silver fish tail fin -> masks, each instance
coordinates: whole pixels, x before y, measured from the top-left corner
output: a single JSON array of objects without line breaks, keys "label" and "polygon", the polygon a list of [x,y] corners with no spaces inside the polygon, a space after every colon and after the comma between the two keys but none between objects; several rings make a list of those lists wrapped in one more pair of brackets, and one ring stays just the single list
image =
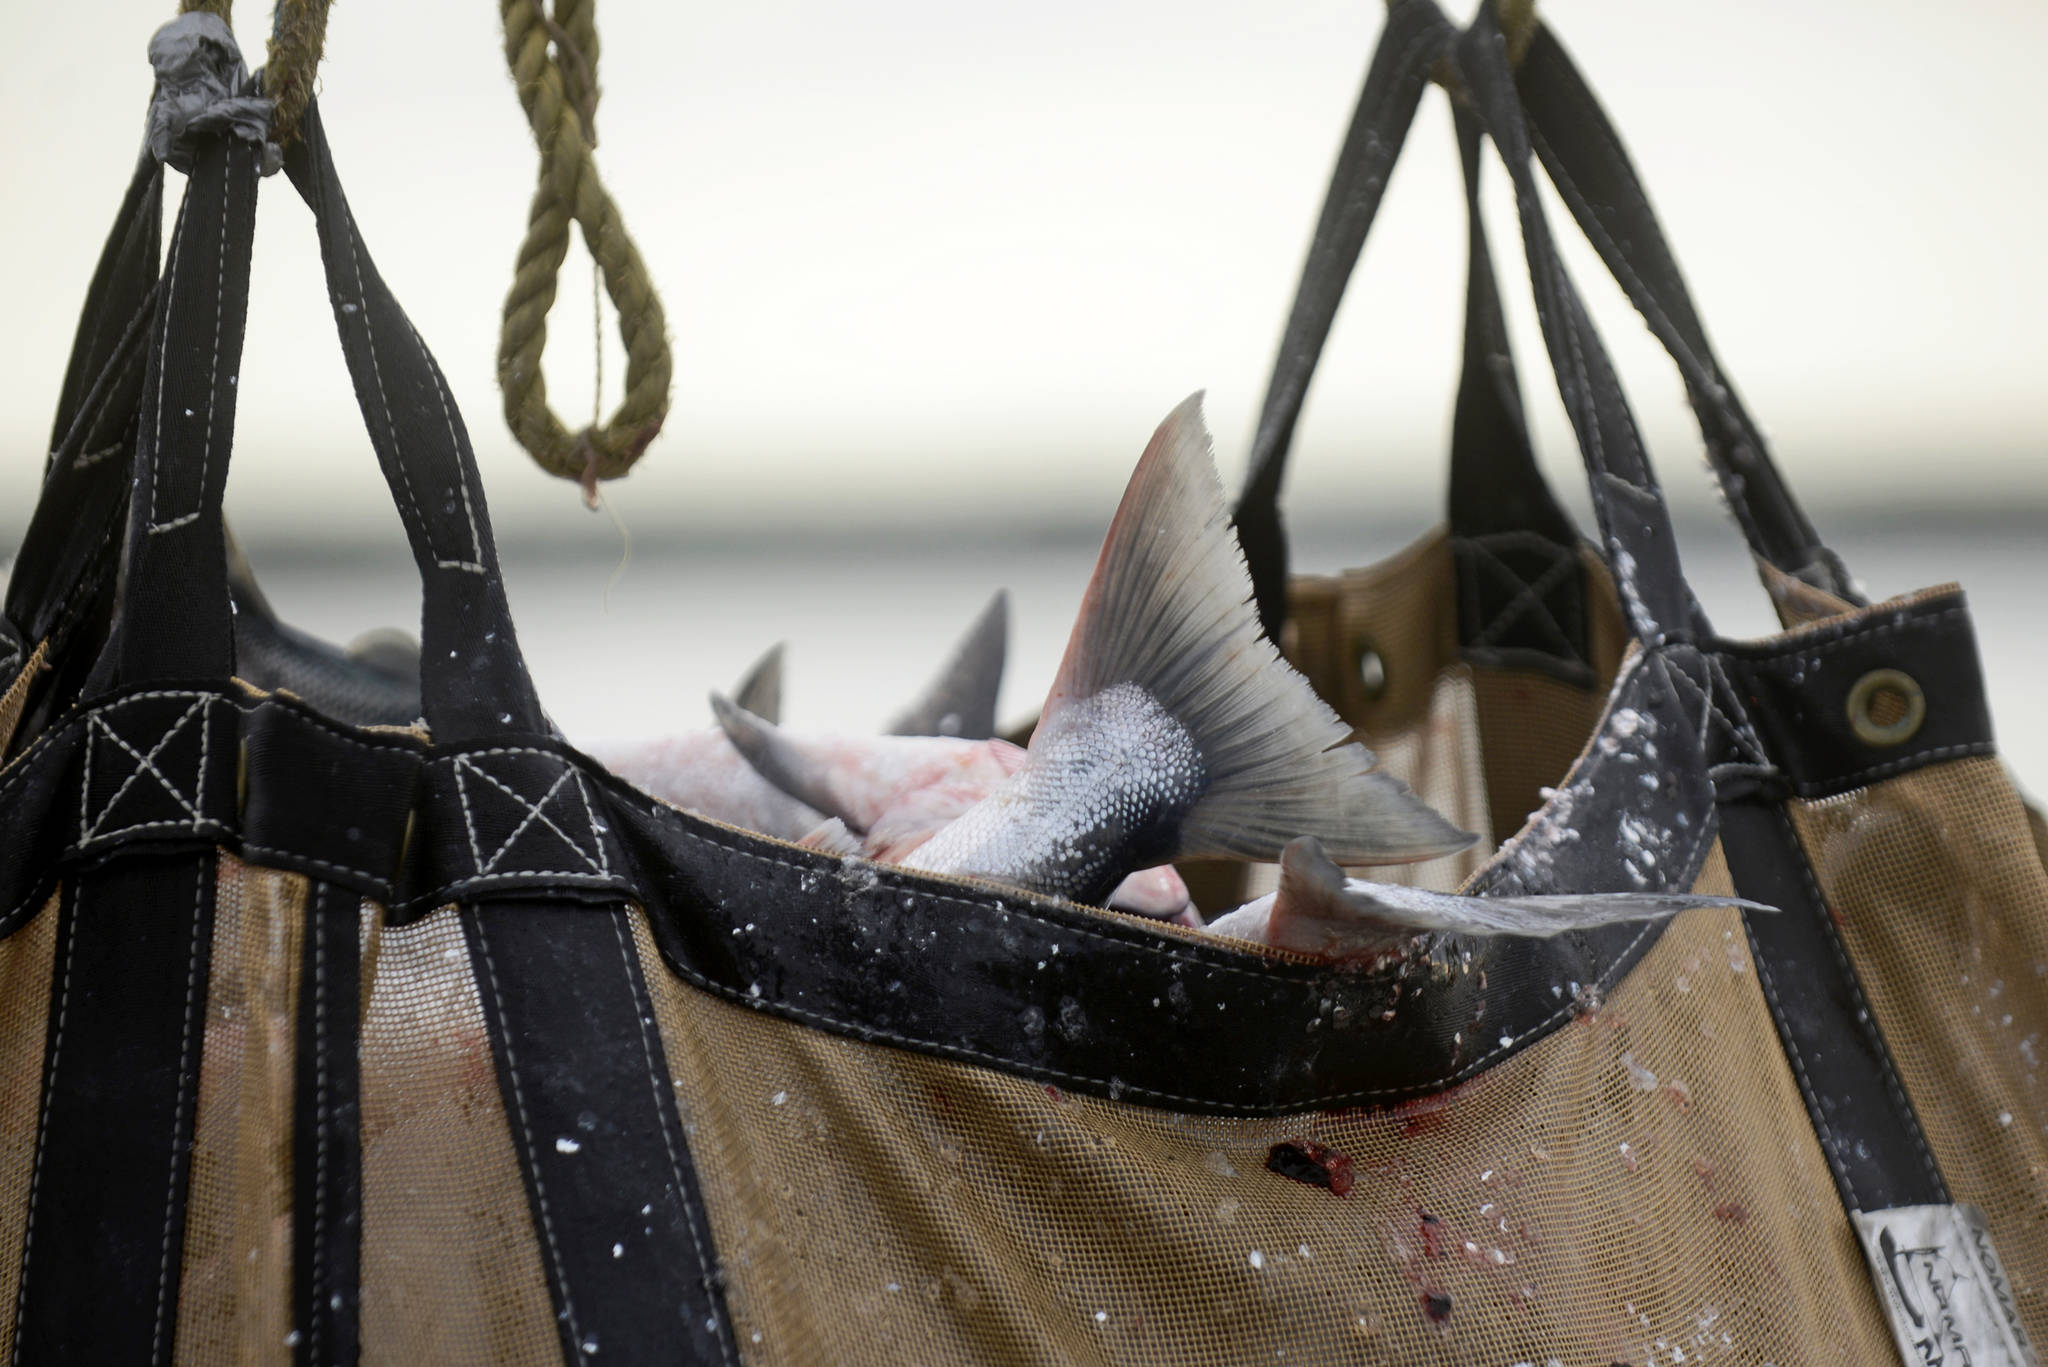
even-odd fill
[{"label": "silver fish tail fin", "polygon": [[1005,666],[1008,628],[1008,591],[999,590],[972,624],[945,665],[919,698],[887,727],[888,734],[910,736],[943,736],[971,740],[986,739],[994,735],[997,698]]},{"label": "silver fish tail fin", "polygon": [[1704,906],[1766,911],[1774,909],[1735,897],[1643,892],[1571,895],[1465,896],[1349,879],[1313,837],[1300,837],[1288,844],[1280,860],[1280,882],[1268,919],[1270,943],[1328,952],[1384,945],[1421,932],[1545,937],[1617,923],[1661,919]]},{"label": "silver fish tail fin", "polygon": [[1041,732],[1051,728],[1062,708],[1121,685],[1136,685],[1183,729],[1198,754],[1206,786],[1179,823],[1178,854],[1270,858],[1293,836],[1312,831],[1347,864],[1396,863],[1431,858],[1462,849],[1474,840],[1417,798],[1402,781],[1376,770],[1372,752],[1348,740],[1350,730],[1262,635],[1252,600],[1252,583],[1230,525],[1225,495],[1214,469],[1197,393],[1184,402],[1156,429],[1112,522],[1041,722]]}]

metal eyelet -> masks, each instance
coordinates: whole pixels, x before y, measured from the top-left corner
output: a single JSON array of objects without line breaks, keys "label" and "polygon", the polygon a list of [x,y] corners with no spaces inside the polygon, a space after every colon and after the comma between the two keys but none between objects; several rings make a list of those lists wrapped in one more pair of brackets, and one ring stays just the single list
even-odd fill
[{"label": "metal eyelet", "polygon": [[1870,671],[1857,680],[1847,697],[1846,708],[1848,719],[1856,736],[1868,745],[1889,747],[1904,743],[1917,733],[1924,721],[1926,709],[1925,693],[1915,679],[1900,670],[1886,668]]},{"label": "metal eyelet", "polygon": [[1357,656],[1356,669],[1365,700],[1371,702],[1378,700],[1386,691],[1388,684],[1388,672],[1385,660],[1375,647],[1368,643],[1361,643]]}]

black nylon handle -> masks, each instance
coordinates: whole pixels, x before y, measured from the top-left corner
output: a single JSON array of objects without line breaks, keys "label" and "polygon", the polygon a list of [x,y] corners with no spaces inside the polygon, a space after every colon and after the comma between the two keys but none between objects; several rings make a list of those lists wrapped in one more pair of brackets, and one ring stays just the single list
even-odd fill
[{"label": "black nylon handle", "polygon": [[1288,569],[1286,536],[1278,505],[1286,459],[1305,397],[1347,284],[1381,202],[1388,177],[1408,134],[1431,68],[1453,40],[1456,31],[1429,0],[1397,0],[1390,8],[1326,195],[1268,385],[1252,447],[1248,474],[1235,511],[1235,528],[1250,571],[1262,624],[1275,640],[1285,616]]},{"label": "black nylon handle", "polygon": [[1607,555],[1633,632],[1647,645],[1687,636],[1704,622],[1683,575],[1669,513],[1612,366],[1556,250],[1538,194],[1521,105],[1494,4],[1489,0],[1454,46],[1454,62],[1471,100],[1473,113],[1497,148],[1513,182],[1540,324],[1560,394],[1580,446]]},{"label": "black nylon handle", "polygon": [[[128,567],[111,678],[96,674],[95,688],[158,679],[219,679],[233,672],[234,654],[221,513],[230,452],[257,184],[256,150],[249,144],[217,140],[201,151],[192,172],[166,272],[144,394],[129,520]],[[360,408],[423,578],[422,710],[438,742],[453,743],[547,728],[512,628],[473,452],[442,373],[373,266],[342,192],[317,111],[310,106],[285,167],[315,216],[331,304]]]},{"label": "black nylon handle", "polygon": [[473,449],[445,377],[373,265],[343,193],[315,100],[306,108],[298,140],[286,154],[285,171],[314,213],[331,301],[352,381],[375,451],[402,517],[423,583],[422,709],[438,743],[460,742],[512,732],[550,732],[516,640]]},{"label": "black nylon handle", "polygon": [[[139,161],[100,256],[82,308],[56,410],[41,495],[25,531],[8,582],[4,613],[30,642],[60,637],[63,627],[84,611],[80,599],[94,597],[119,557],[121,503],[126,497],[134,436],[133,421],[144,379],[143,350],[151,329],[161,250],[162,172],[147,154]],[[63,639],[52,639],[53,651],[62,654]]]},{"label": "black nylon handle", "polygon": [[1532,146],[1578,224],[1679,369],[1703,433],[1708,457],[1728,504],[1753,551],[1778,569],[1854,603],[1863,602],[1837,555],[1824,544],[1770,456],[1765,439],[1724,374],[1644,186],[1613,125],[1556,37],[1540,23],[1515,72]]},{"label": "black nylon handle", "polygon": [[221,507],[233,438],[260,168],[260,148],[239,138],[216,135],[196,151],[168,257],[148,357],[135,452],[120,619],[110,651],[114,679],[96,669],[94,686],[162,679],[221,679],[233,673],[234,656]]},{"label": "black nylon handle", "polygon": [[1452,536],[1469,538],[1501,533],[1534,532],[1564,548],[1579,544],[1579,534],[1539,469],[1530,439],[1481,210],[1480,177],[1483,130],[1470,111],[1454,105],[1454,119],[1465,183],[1468,237],[1468,279],[1462,366],[1452,425],[1448,517]]}]

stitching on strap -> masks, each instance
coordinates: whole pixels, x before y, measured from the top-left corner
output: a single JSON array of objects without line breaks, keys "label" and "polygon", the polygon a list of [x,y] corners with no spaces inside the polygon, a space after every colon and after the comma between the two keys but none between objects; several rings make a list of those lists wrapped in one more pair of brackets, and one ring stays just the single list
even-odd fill
[{"label": "stitching on strap", "polygon": [[71,916],[67,934],[63,968],[56,1003],[56,1023],[38,1111],[38,1131],[17,1287],[13,1346],[10,1359],[14,1367],[21,1363],[33,1240],[50,1107],[58,1076],[64,1030],[67,1016],[76,938],[84,910],[83,885],[73,884],[71,896]]},{"label": "stitching on strap", "polygon": [[[85,769],[80,796],[80,828],[77,844],[137,830],[189,824],[175,821],[141,822],[103,833],[98,828],[144,772],[151,774],[166,793],[188,813],[193,830],[209,823],[203,814],[210,743],[208,704],[214,696],[200,693],[154,694],[157,697],[193,697],[192,705],[157,740],[146,755],[114,730],[105,714],[117,710],[121,704],[86,715]],[[101,807],[97,818],[90,818],[91,764],[95,735],[103,734],[133,758],[137,765]],[[196,716],[200,719],[200,755],[193,796],[188,799],[154,761]]]},{"label": "stitching on strap", "polygon": [[[196,495],[197,504],[192,511],[163,522],[155,521],[158,487],[155,462],[160,450],[152,452],[153,468],[151,498],[152,519],[146,530],[152,536],[195,522],[205,511],[211,448],[215,432],[218,407],[218,370],[225,309],[224,304],[225,277],[228,270],[227,230],[233,215],[227,204],[234,180],[232,162],[242,144],[239,139],[230,139],[224,154],[228,172],[222,195],[222,221],[216,260],[216,311],[209,372],[206,424]],[[159,393],[159,421],[163,401]]]},{"label": "stitching on strap", "polygon": [[326,958],[325,952],[326,922],[332,913],[324,886],[311,888],[307,930],[312,938],[314,977],[315,1158],[312,1233],[309,1280],[310,1303],[304,1308],[311,1360],[321,1362],[321,1333],[326,1316],[322,1312],[327,1274],[327,1258],[324,1244],[330,1121],[327,1061]]},{"label": "stitching on strap", "polygon": [[151,461],[149,525],[155,524],[162,449],[162,423],[164,399],[164,375],[177,281],[182,263],[182,250],[185,240],[184,231],[190,208],[190,195],[181,199],[169,261],[159,284],[160,315],[157,321],[159,332],[157,377]]},{"label": "stitching on strap", "polygon": [[[1513,598],[1480,628],[1472,644],[1481,647],[1492,644],[1502,632],[1519,620],[1533,620],[1568,658],[1578,660],[1582,656],[1544,597],[1566,579],[1578,563],[1576,553],[1557,546],[1545,538],[1527,533],[1512,532],[1457,538],[1453,545],[1475,552],[1471,564],[1487,570],[1516,590]],[[1538,549],[1557,552],[1553,562],[1532,581],[1526,579],[1494,551],[1494,544],[1510,545],[1517,549]]]},{"label": "stitching on strap", "polygon": [[701,1284],[713,1297],[714,1312],[712,1322],[723,1360],[729,1364],[737,1361],[726,1318],[715,1313],[717,1282],[713,1261],[707,1252],[707,1241],[699,1226],[699,1210],[690,1198],[680,1153],[671,1127],[675,1120],[672,1101],[665,1097],[655,1062],[649,1027],[652,1007],[634,973],[634,958],[624,922],[631,913],[624,909],[615,909],[610,916],[620,948],[626,979],[631,993],[656,1114],[670,1166],[670,1173],[697,1261]]},{"label": "stitching on strap", "polygon": [[487,974],[505,1051],[506,1072],[510,1082],[529,1169],[532,1173],[535,1192],[549,1255],[562,1293],[563,1315],[570,1330],[576,1362],[584,1362],[583,1339],[573,1305],[573,1299],[551,1219],[540,1167],[540,1157],[524,1102],[512,1037],[498,979],[489,949],[482,915],[472,909],[468,918]]},{"label": "stitching on strap", "polygon": [[195,887],[185,1007],[169,1172],[167,1177],[163,1231],[151,1358],[153,1362],[163,1361],[164,1333],[168,1310],[168,1287],[172,1253],[171,1238],[178,1201],[179,1157],[195,1067],[192,1051],[195,1008],[201,984],[198,972],[204,925],[207,859],[203,857],[195,860]]},{"label": "stitching on strap", "polygon": [[1860,979],[1849,960],[1809,860],[1785,805],[1773,804],[1789,840],[1805,886],[1819,914],[1818,918],[1831,952],[1853,996],[1859,1022],[1866,1025],[1877,1046],[1877,1056],[1887,1090],[1895,1108],[1895,1116],[1907,1129],[1926,1173],[1936,1188],[1945,1191],[1947,1187],[1884,1043],[1881,1030],[1862,989]]},{"label": "stitching on strap", "polygon": [[407,317],[406,324],[423,365],[433,379],[449,437],[451,455],[455,465],[455,482],[463,504],[470,535],[469,558],[437,558],[436,566],[482,575],[486,573],[481,554],[482,539],[479,532],[477,516],[462,458],[463,444],[457,434],[451,405],[444,379],[416,328]]}]

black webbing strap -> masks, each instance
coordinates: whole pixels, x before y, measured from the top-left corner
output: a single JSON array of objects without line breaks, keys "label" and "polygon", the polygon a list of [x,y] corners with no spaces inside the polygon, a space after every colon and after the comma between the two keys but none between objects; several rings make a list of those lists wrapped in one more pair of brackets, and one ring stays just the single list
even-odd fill
[{"label": "black webbing strap", "polygon": [[[136,169],[101,254],[82,309],[56,411],[42,491],[15,558],[6,591],[5,616],[25,645],[47,640],[57,677],[40,682],[24,722],[16,731],[17,748],[38,733],[50,714],[70,700],[92,659],[109,608],[105,592],[117,564],[135,434],[135,414],[144,380],[143,352],[152,327],[161,242],[162,173],[146,154]],[[72,653],[68,644],[82,634],[88,648]]]},{"label": "black webbing strap", "polygon": [[1776,914],[1744,916],[1761,986],[1843,1204],[1849,1211],[1875,1211],[1910,1205],[1947,1203],[1949,1193],[1790,821],[1782,793],[1759,793],[1721,801],[1719,811],[1726,855],[1739,895],[1779,908]]},{"label": "black webbing strap", "polygon": [[1383,196],[1387,178],[1409,131],[1432,65],[1455,33],[1433,4],[1402,0],[1390,9],[1324,201],[1271,376],[1254,439],[1247,479],[1236,509],[1234,525],[1250,571],[1262,623],[1275,640],[1285,616],[1288,552],[1278,495],[1287,455],[1306,394],[1347,284]]},{"label": "black webbing strap", "polygon": [[509,902],[465,908],[462,916],[515,1146],[518,1151],[567,1361],[738,1364],[737,1350],[717,1271],[717,1259],[626,910]]},{"label": "black webbing strap", "polygon": [[[1670,514],[1610,360],[1562,263],[1538,193],[1521,105],[1496,13],[1489,2],[1453,46],[1457,74],[1470,98],[1473,114],[1493,142],[1513,184],[1541,331],[1563,405],[1571,422],[1589,478],[1589,491],[1623,608],[1634,635],[1648,647],[1688,636],[1702,619],[1683,574]],[[1407,0],[1433,8],[1432,0]]]},{"label": "black webbing strap", "polygon": [[64,887],[52,983],[40,1119],[22,1250],[13,1363],[170,1362],[175,1345],[187,1191],[206,1002],[217,859],[208,851],[128,857],[82,873]]},{"label": "black webbing strap", "polygon": [[304,1367],[320,1364],[352,1364],[358,1360],[362,1207],[360,1108],[360,945],[362,902],[356,893],[314,880],[308,890],[300,977],[293,1129],[293,1205],[292,1322],[295,1330],[294,1361]]},{"label": "black webbing strap", "polygon": [[1580,559],[1581,538],[1539,469],[1529,435],[1481,209],[1480,178],[1483,133],[1470,112],[1454,105],[1454,119],[1464,177],[1469,247],[1463,355],[1453,418],[1447,517],[1452,551],[1457,563],[1459,645],[1466,658],[1540,669],[1582,683],[1591,683],[1586,571]]},{"label": "black webbing strap", "polygon": [[[1782,790],[1742,796],[1736,783],[1717,778],[1725,851],[1740,895],[1784,909],[1781,915],[1747,918],[1769,1004],[1846,1205],[1855,1211],[1946,1201],[1945,1187],[1827,911],[1783,806]],[[1455,48],[1458,70],[1515,183],[1540,316],[1563,398],[1593,477],[1592,494],[1624,604],[1645,642],[1659,625],[1703,620],[1680,575],[1665,506],[1651,477],[1613,373],[1544,230],[1523,118],[1493,0],[1488,0]]]},{"label": "black webbing strap", "polygon": [[1719,364],[1649,198],[1614,127],[1556,37],[1539,23],[1516,71],[1516,83],[1527,114],[1531,143],[1566,205],[1620,285],[1677,364],[1704,435],[1707,454],[1729,506],[1754,551],[1776,567],[1856,604],[1862,602],[1840,560],[1821,540],[1768,453],[1767,444]]}]

